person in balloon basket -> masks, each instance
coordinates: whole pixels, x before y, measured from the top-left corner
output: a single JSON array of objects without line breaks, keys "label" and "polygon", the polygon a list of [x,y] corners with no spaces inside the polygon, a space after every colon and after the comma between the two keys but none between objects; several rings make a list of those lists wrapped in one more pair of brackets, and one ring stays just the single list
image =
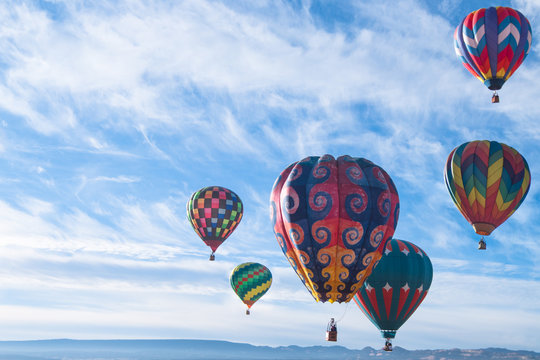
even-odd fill
[{"label": "person in balloon basket", "polygon": [[328,324],[327,329],[327,341],[337,341],[337,325],[333,317]]},{"label": "person in balloon basket", "polygon": [[336,323],[334,319],[335,318],[331,318],[329,325],[329,331],[335,331],[333,332],[337,331],[337,328]]}]

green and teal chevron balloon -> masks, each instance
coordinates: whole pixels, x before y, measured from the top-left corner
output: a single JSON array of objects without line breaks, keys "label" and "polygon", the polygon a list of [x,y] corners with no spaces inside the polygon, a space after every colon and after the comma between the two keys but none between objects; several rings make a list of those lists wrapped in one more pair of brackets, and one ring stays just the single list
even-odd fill
[{"label": "green and teal chevron balloon", "polygon": [[387,242],[381,259],[354,298],[355,302],[363,312],[381,332],[383,337],[389,340],[395,337],[396,332],[408,319],[423,301],[430,287],[432,280],[432,264],[426,253],[416,245],[402,240],[392,239]]},{"label": "green and teal chevron balloon", "polygon": [[239,265],[233,270],[230,276],[230,280],[231,286],[240,299],[246,304],[248,308],[245,313],[249,315],[249,310],[253,304],[263,296],[269,289],[272,283],[272,275],[269,269],[265,266],[261,264],[252,262],[248,262]]}]

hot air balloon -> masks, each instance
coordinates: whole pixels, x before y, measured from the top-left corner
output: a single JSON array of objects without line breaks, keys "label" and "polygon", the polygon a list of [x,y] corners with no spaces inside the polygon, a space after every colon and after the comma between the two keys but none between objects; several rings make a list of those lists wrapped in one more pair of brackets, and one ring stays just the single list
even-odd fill
[{"label": "hot air balloon", "polygon": [[384,350],[392,351],[391,341],[395,336],[397,331],[409,318],[423,301],[430,287],[432,280],[432,264],[426,253],[416,245],[403,240],[392,239],[387,242],[383,255],[362,287],[354,297],[354,301],[362,311],[381,332],[382,336],[386,339]]},{"label": "hot air balloon", "polygon": [[269,269],[265,266],[261,264],[253,262],[247,262],[237,266],[232,272],[230,276],[230,282],[233,289],[238,296],[247,307],[246,314],[249,315],[251,306],[265,294],[269,289],[272,283],[272,275]]},{"label": "hot air balloon", "polygon": [[243,205],[238,195],[232,191],[223,187],[217,186],[209,186],[201,189],[193,193],[187,204],[187,216],[193,228],[206,245],[210,247],[212,251],[209,259],[214,261],[215,257],[214,253],[217,249],[228,237],[235,229],[241,221],[243,213]]},{"label": "hot air balloon", "polygon": [[271,218],[276,238],[290,264],[316,301],[349,302],[371,272],[373,264],[380,258],[386,241],[394,232],[397,223],[399,210],[399,198],[395,187],[390,177],[383,169],[366,159],[341,156],[336,160],[330,155],[312,156],[292,164],[282,172],[275,182],[270,199]]},{"label": "hot air balloon", "polygon": [[[521,204],[527,195],[531,181],[529,168],[527,162],[521,154],[510,146],[494,141],[483,140],[467,142],[454,149],[450,154],[446,162],[445,181],[453,201],[464,217],[470,223],[477,234],[487,236],[513,214]],[[485,242],[482,236],[479,245],[479,249],[485,249]]]},{"label": "hot air balloon", "polygon": [[468,70],[491,90],[495,91],[491,102],[498,102],[497,92],[522,63],[531,48],[532,35],[530,23],[525,16],[518,11],[508,7],[492,7],[485,9],[483,8],[472,12],[466,16],[456,29],[454,35],[455,52]]}]

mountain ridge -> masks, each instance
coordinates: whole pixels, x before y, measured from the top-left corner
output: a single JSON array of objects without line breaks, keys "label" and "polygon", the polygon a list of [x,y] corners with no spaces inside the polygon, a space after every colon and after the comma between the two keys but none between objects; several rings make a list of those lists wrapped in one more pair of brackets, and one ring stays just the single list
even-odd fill
[{"label": "mountain ridge", "polygon": [[350,349],[339,345],[327,346],[310,346],[304,347],[295,345],[271,347],[217,340],[178,339],[132,340],[117,339],[111,340],[50,339],[46,340],[0,341],[0,360],[90,360],[94,359],[107,360],[218,360],[272,360],[276,359],[297,360],[322,360],[327,359],[356,360],[380,358],[389,358],[401,360],[448,360],[452,359],[483,360],[487,359],[506,360],[519,360],[540,359],[540,353],[526,350],[510,350],[502,348],[468,349],[438,349],[408,350],[397,346],[391,353],[369,347],[360,350]]}]

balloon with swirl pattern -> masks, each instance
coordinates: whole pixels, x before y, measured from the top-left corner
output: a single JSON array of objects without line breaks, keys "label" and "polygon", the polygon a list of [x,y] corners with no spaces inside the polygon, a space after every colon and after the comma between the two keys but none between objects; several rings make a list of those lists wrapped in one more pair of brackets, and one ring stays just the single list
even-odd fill
[{"label": "balloon with swirl pattern", "polygon": [[292,164],[283,171],[275,182],[270,199],[270,214],[276,238],[284,254],[292,267],[315,300],[319,302],[349,302],[360,288],[376,262],[380,259],[386,242],[394,234],[399,212],[399,199],[395,185],[388,174],[380,167],[365,159],[348,156],[341,156],[336,159],[330,155],[308,157]]}]

